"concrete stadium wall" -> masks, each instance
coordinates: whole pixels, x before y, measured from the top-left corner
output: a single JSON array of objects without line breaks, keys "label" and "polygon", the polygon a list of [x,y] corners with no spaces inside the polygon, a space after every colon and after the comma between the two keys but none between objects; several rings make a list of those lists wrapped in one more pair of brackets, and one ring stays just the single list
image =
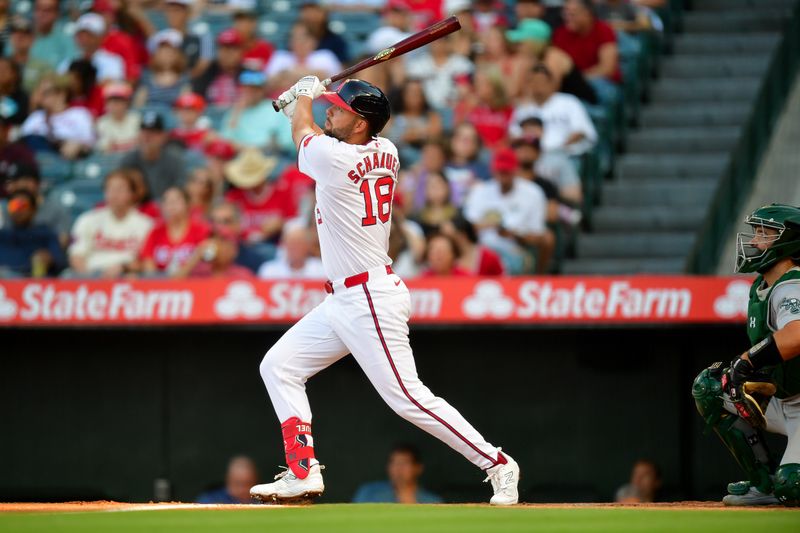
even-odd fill
[{"label": "concrete stadium wall", "polygon": [[[241,453],[254,456],[267,480],[284,461],[278,424],[258,374],[258,362],[280,331],[203,329],[141,330],[2,330],[0,366],[0,501],[99,499],[146,501],[153,498],[156,478],[169,479],[172,499],[191,501],[199,492],[221,482],[228,457]],[[450,401],[492,442],[502,446],[523,466],[522,498],[527,501],[610,501],[616,487],[627,481],[632,462],[639,457],[653,458],[664,468],[667,498],[719,498],[727,482],[741,477],[732,459],[713,435],[705,435],[689,394],[692,377],[713,360],[730,359],[747,345],[743,327],[671,327],[659,329],[468,329],[411,330],[420,376],[434,392]],[[317,455],[327,465],[325,502],[347,501],[361,482],[383,478],[386,453],[395,442],[413,442],[421,448],[426,465],[423,484],[451,501],[485,501],[491,493],[480,472],[449,448],[392,414],[349,356],[309,381]]]}]

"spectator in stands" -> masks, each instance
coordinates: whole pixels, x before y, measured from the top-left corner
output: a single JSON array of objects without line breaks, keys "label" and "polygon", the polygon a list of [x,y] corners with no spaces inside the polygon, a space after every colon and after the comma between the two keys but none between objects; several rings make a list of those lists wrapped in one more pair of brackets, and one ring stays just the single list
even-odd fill
[{"label": "spectator in stands", "polygon": [[580,155],[591,149],[597,140],[597,133],[582,103],[572,95],[556,92],[557,82],[547,65],[539,63],[533,69],[528,78],[526,99],[516,107],[512,116],[509,132],[512,138],[521,137],[521,121],[531,117],[539,117],[543,123],[543,135],[541,139],[541,146],[544,153],[561,152],[571,155]]},{"label": "spectator in stands", "polygon": [[544,193],[537,185],[516,176],[518,164],[513,150],[505,148],[497,151],[494,156],[492,166],[494,177],[492,181],[479,184],[472,189],[466,201],[464,211],[465,216],[476,228],[481,242],[501,255],[506,269],[509,273],[518,274],[532,270],[528,248],[537,250],[536,273],[547,273],[555,242],[553,234],[546,227],[547,205]]},{"label": "spectator in stands", "polygon": [[203,74],[210,64],[213,57],[213,44],[210,32],[196,33],[189,29],[189,21],[194,0],[165,0],[165,11],[169,28],[176,30],[181,34],[182,40],[180,45],[187,62],[190,77],[194,79]]},{"label": "spectator in stands", "polygon": [[242,65],[245,69],[257,71],[263,70],[269,62],[274,52],[274,47],[271,43],[259,38],[257,33],[258,23],[255,0],[229,0],[228,4],[233,10],[234,30],[240,38],[243,51]]},{"label": "spectator in stands", "polygon": [[160,208],[156,200],[152,197],[143,173],[139,168],[121,168],[120,170],[130,177],[134,184],[134,205],[139,212],[147,216],[155,222],[159,222],[161,218]]},{"label": "spectator in stands", "polygon": [[428,268],[421,273],[421,277],[452,277],[469,276],[470,272],[462,267],[458,264],[459,254],[459,250],[454,240],[448,236],[440,233],[436,233],[428,238],[426,256]]},{"label": "spectator in stands", "polygon": [[96,69],[91,62],[85,59],[79,59],[71,62],[68,68],[67,72],[71,85],[71,99],[69,103],[70,107],[79,106],[86,107],[95,119],[103,114],[105,106],[102,89],[96,82]]},{"label": "spectator in stands", "polygon": [[213,207],[211,213],[211,221],[214,234],[221,234],[230,235],[238,241],[239,247],[235,262],[238,265],[246,268],[255,274],[265,261],[265,257],[258,253],[249,245],[241,241],[242,233],[241,213],[237,205],[228,201],[222,201]]},{"label": "spectator in stands", "polygon": [[14,125],[11,120],[17,113],[16,103],[8,97],[0,97],[0,196],[4,195],[5,191],[5,181],[11,164],[23,164],[30,167],[37,167],[34,154],[25,142],[19,141],[11,141],[10,132]]},{"label": "spectator in stands", "polygon": [[401,162],[405,163],[408,159],[412,162],[417,160],[419,156],[419,151],[428,139],[437,138],[442,134],[442,123],[440,114],[432,110],[426,100],[422,85],[418,80],[408,79],[397,93],[392,106],[393,114],[385,129],[385,136],[392,139],[397,144],[400,151]]},{"label": "spectator in stands", "polygon": [[328,12],[324,5],[310,1],[306,1],[301,5],[299,15],[299,21],[305,24],[317,40],[318,44],[318,49],[323,49],[331,51],[341,63],[347,63],[350,59],[349,47],[347,41],[338,34],[332,31],[329,26]]},{"label": "spectator in stands", "polygon": [[125,67],[123,58],[102,48],[102,44],[106,36],[107,26],[102,16],[96,13],[86,13],[75,22],[75,42],[79,51],[75,56],[62,62],[59,67],[59,73],[65,73],[73,60],[82,58],[90,61],[96,70],[96,76],[98,83],[103,84],[109,81],[118,81],[125,80]]},{"label": "spectator in stands", "polygon": [[54,69],[65,62],[73,59],[77,54],[77,49],[71,33],[65,31],[65,27],[59,20],[59,0],[35,0],[34,7],[34,20],[35,38],[30,53],[30,57],[45,63]]},{"label": "spectator in stands", "polygon": [[463,122],[454,129],[450,142],[449,157],[444,169],[445,174],[451,187],[453,204],[460,208],[468,192],[477,182],[491,180],[491,173],[487,165],[480,160],[482,147],[479,135],[474,125],[468,122]]},{"label": "spectator in stands", "polygon": [[453,204],[451,200],[451,193],[449,184],[447,180],[442,174],[433,172],[429,174],[426,181],[425,202],[424,206],[418,212],[412,213],[411,218],[421,225],[423,231],[427,234],[436,233],[442,224],[451,220],[457,215],[457,209]]},{"label": "spectator in stands", "polygon": [[57,274],[65,265],[64,255],[55,232],[46,226],[35,223],[37,201],[33,194],[25,190],[19,190],[11,194],[8,204],[9,223],[0,228],[0,277],[40,277]]},{"label": "spectator in stands", "polygon": [[378,12],[385,4],[387,0],[318,0],[332,11],[338,11],[349,12],[354,11],[358,12],[363,11],[369,11]]},{"label": "spectator in stands", "polygon": [[410,36],[413,22],[411,11],[409,6],[406,0],[388,0],[385,4],[382,19],[382,25],[378,28],[371,32],[365,43],[365,49],[368,54],[375,54]]},{"label": "spectator in stands", "polygon": [[242,230],[246,241],[252,243],[277,240],[285,222],[297,215],[297,207],[291,190],[287,183],[280,180],[270,179],[278,162],[276,158],[264,156],[260,151],[250,148],[242,151],[237,158],[227,164],[225,170],[228,181],[235,187],[225,195],[226,200],[236,204],[242,212]]},{"label": "spectator in stands", "polygon": [[288,50],[278,50],[272,56],[264,71],[268,80],[268,89],[270,94],[284,91],[302,77],[308,75],[314,75],[322,80],[342,71],[342,65],[333,53],[326,49],[318,49],[318,42],[309,27],[302,23],[295,23],[290,31]]},{"label": "spectator in stands", "polygon": [[420,253],[413,247],[414,241],[414,236],[409,233],[404,226],[405,219],[402,213],[398,213],[398,209],[393,209],[392,216],[392,228],[401,228],[400,232],[396,230],[390,232],[388,250],[388,254],[392,261],[392,267],[394,272],[399,276],[405,279],[409,279],[418,276],[420,269],[420,262],[417,256],[424,254],[425,244],[424,234],[417,240],[421,245],[422,253]]},{"label": "spectator in stands", "polygon": [[136,185],[132,177],[124,171],[114,171],[105,176],[104,189],[106,206],[93,209],[80,215],[73,226],[72,235],[73,241],[68,250],[72,276],[116,278],[130,271],[135,264],[141,248],[153,226],[152,220],[137,210],[134,205],[136,189]]},{"label": "spectator in stands", "polygon": [[201,221],[206,221],[210,218],[212,205],[215,199],[215,192],[214,185],[211,174],[207,168],[201,167],[193,170],[187,182],[185,189],[189,198],[189,205],[190,215],[194,220]]},{"label": "spectator in stands", "polygon": [[210,234],[210,229],[206,224],[190,216],[189,196],[187,192],[177,187],[171,187],[164,192],[161,201],[161,210],[163,221],[155,226],[148,236],[140,253],[141,264],[144,275],[165,274],[169,276],[174,275],[192,254],[197,246],[208,238]]},{"label": "spectator in stands", "polygon": [[149,41],[151,53],[148,69],[144,71],[140,85],[134,100],[138,107],[149,106],[153,105],[167,107],[172,106],[181,94],[190,90],[190,82],[186,59],[181,47],[182,38],[179,31],[168,29],[155,34]]},{"label": "spectator in stands", "polygon": [[504,274],[504,268],[500,256],[488,247],[478,244],[478,237],[474,226],[460,213],[451,220],[440,225],[440,232],[452,238],[458,249],[456,264],[471,275],[488,276],[498,276]]},{"label": "spectator in stands", "polygon": [[400,189],[396,196],[402,196],[402,202],[410,212],[415,212],[423,208],[425,201],[428,175],[443,173],[447,159],[446,147],[441,139],[429,138],[422,147],[419,160],[414,163],[408,170],[404,170],[401,164],[399,184]]},{"label": "spectator in stands", "polygon": [[193,91],[203,96],[210,105],[222,107],[230,107],[240,99],[239,75],[242,71],[243,51],[243,43],[237,30],[229,29],[221,32],[217,38],[218,47],[216,56],[207,70],[203,74],[192,81]]},{"label": "spectator in stands", "polygon": [[133,83],[137,82],[147,61],[148,53],[146,46],[146,37],[156,32],[155,28],[140,6],[139,2],[128,0],[93,0],[93,11],[103,15],[108,31],[102,45],[104,49],[121,57],[125,66],[125,75],[127,80]]},{"label": "spectator in stands", "polygon": [[0,56],[4,55],[8,46],[8,41],[11,19],[11,12],[9,8],[9,0],[0,0]]},{"label": "spectator in stands", "polygon": [[204,154],[206,157],[206,167],[211,177],[214,187],[214,196],[217,197],[221,196],[227,186],[224,169],[226,163],[233,159],[237,153],[236,148],[226,140],[218,138],[209,139],[204,148]]},{"label": "spectator in stands", "polygon": [[659,492],[662,486],[662,477],[660,468],[655,462],[645,459],[639,459],[633,466],[629,483],[619,488],[616,493],[615,497],[615,501],[621,503],[650,503],[658,501]]},{"label": "spectator in stands", "polygon": [[71,81],[65,77],[44,78],[40,84],[42,96],[42,108],[31,113],[20,128],[20,133],[31,148],[36,151],[59,152],[65,159],[74,159],[89,153],[95,141],[92,115],[85,107],[69,107],[68,103],[71,97]]},{"label": "spectator in stands", "polygon": [[517,0],[514,4],[515,19],[518,23],[525,19],[538,19],[543,20],[546,14],[546,9],[543,0]]},{"label": "spectator in stands", "polygon": [[563,11],[564,25],[557,28],[553,36],[553,44],[569,54],[578,68],[592,85],[601,101],[605,103],[613,103],[618,97],[618,86],[622,81],[616,35],[610,25],[596,18],[594,14],[594,7],[591,0],[566,0]]},{"label": "spectator in stands", "polygon": [[28,96],[22,87],[22,71],[20,65],[8,57],[0,57],[0,97],[10,98],[16,105],[16,113],[9,120],[16,125],[20,125],[24,121],[28,114]]},{"label": "spectator in stands", "polygon": [[117,82],[106,85],[103,89],[103,94],[105,101],[105,113],[96,121],[96,129],[98,137],[96,148],[104,153],[116,153],[128,151],[134,148],[139,137],[141,120],[139,113],[131,110],[130,105],[133,90],[126,82]]},{"label": "spectator in stands", "polygon": [[136,168],[142,172],[150,192],[156,197],[160,197],[170,186],[182,186],[186,177],[185,161],[182,149],[171,143],[168,145],[169,135],[166,131],[163,117],[157,111],[147,110],[141,115],[139,143],[135,149],[124,156],[120,164],[124,167]]},{"label": "spectator in stands", "polygon": [[55,68],[43,60],[32,56],[31,52],[34,42],[34,30],[32,22],[23,16],[16,16],[11,20],[9,41],[11,46],[7,56],[22,68],[22,89],[28,93],[32,91],[44,75],[52,72]]},{"label": "spectator in stands", "polygon": [[490,28],[495,27],[500,27],[505,28],[509,26],[509,22],[504,12],[504,7],[501,2],[494,0],[475,0],[473,3],[472,16],[474,22],[475,32],[479,35],[485,32]]},{"label": "spectator in stands", "polygon": [[264,85],[266,78],[262,72],[242,71],[239,80],[241,87],[241,97],[233,107],[224,115],[220,135],[240,147],[251,147],[268,150],[272,152],[281,151],[287,154],[294,154],[296,149],[291,134],[291,123],[281,114],[275,112],[270,101],[264,96]]},{"label": "spectator in stands", "polygon": [[250,496],[249,488],[259,483],[259,475],[255,463],[251,458],[244,456],[235,456],[230,461],[227,468],[224,487],[218,489],[205,492],[198,496],[196,503],[203,504],[251,504],[255,502]]},{"label": "spectator in stands", "polygon": [[630,0],[594,0],[595,16],[599,19],[608,23],[615,31],[633,34],[645,31],[649,31],[652,27],[648,11],[643,7],[636,4]]},{"label": "spectator in stands", "polygon": [[208,126],[208,120],[203,118],[202,114],[205,109],[205,102],[202,96],[192,92],[182,94],[175,100],[174,108],[178,121],[178,125],[170,133],[171,138],[178,141],[186,148],[191,150],[202,151],[211,132]]},{"label": "spectator in stands", "polygon": [[391,452],[388,460],[387,469],[388,480],[372,482],[364,484],[358,488],[353,498],[353,503],[400,503],[404,504],[423,503],[442,503],[441,497],[423,488],[419,483],[424,468],[419,451],[415,446],[408,444],[402,444],[394,447]]},{"label": "spectator in stands", "polygon": [[498,72],[502,78],[506,96],[510,98],[516,97],[520,90],[520,80],[516,79],[516,58],[506,37],[506,30],[499,26],[493,26],[481,34],[479,44],[480,48],[475,60],[476,67],[483,70],[490,69]]},{"label": "spectator in stands", "polygon": [[516,29],[506,31],[506,38],[518,48],[514,59],[515,63],[512,81],[516,90],[513,94],[517,96],[524,96],[526,82],[528,75],[533,67],[540,62],[546,65],[555,78],[557,91],[574,95],[580,99],[595,105],[598,100],[594,89],[586,80],[571,58],[567,53],[551,43],[550,39],[552,31],[545,21],[534,19],[521,20]]},{"label": "spectator in stands", "polygon": [[254,279],[254,274],[248,269],[235,263],[239,250],[239,245],[235,237],[229,234],[219,234],[215,232],[213,236],[202,243],[196,248],[193,253],[179,269],[173,277],[182,278],[188,277],[201,278]]},{"label": "spectator in stands", "polygon": [[427,101],[435,109],[441,111],[453,105],[457,98],[456,80],[472,73],[474,66],[467,57],[454,53],[452,49],[452,37],[446,37],[432,42],[419,53],[405,58],[405,65],[407,76],[422,81]]},{"label": "spectator in stands", "polygon": [[457,123],[467,122],[474,126],[481,140],[482,145],[491,150],[497,146],[505,143],[509,124],[513,109],[509,102],[504,85],[502,74],[494,68],[486,68],[475,71],[473,89],[458,104],[455,111]]},{"label": "spectator in stands", "polygon": [[285,226],[278,249],[277,257],[264,263],[258,270],[258,276],[262,279],[326,279],[322,262],[319,258],[312,255],[312,244],[313,238],[308,228],[298,223]]},{"label": "spectator in stands", "polygon": [[[41,192],[41,179],[39,170],[35,164],[20,162],[10,163],[7,170],[6,192],[11,195],[18,191],[27,191],[36,199],[36,212],[34,220],[35,224],[47,227],[55,232],[62,247],[68,245],[71,221],[70,214],[63,205],[51,196],[46,198]],[[8,219],[8,204],[3,200],[0,204],[0,227],[4,226]]]}]

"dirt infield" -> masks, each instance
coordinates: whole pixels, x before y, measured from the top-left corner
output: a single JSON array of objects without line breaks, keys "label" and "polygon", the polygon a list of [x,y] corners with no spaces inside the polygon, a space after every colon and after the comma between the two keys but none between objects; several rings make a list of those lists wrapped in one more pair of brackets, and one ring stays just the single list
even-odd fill
[{"label": "dirt infield", "polygon": [[[288,506],[268,505],[197,504],[176,502],[158,503],[127,503],[111,501],[93,501],[89,502],[41,503],[0,503],[0,513],[45,513],[106,511],[111,512],[142,511],[173,510],[261,510],[281,508]],[[547,504],[525,503],[517,505],[513,508],[538,509],[627,509],[666,510],[726,510],[730,511],[767,510],[788,510],[781,505],[744,508],[728,508],[718,502],[690,501],[679,502],[640,504],[600,503],[577,503]],[[462,504],[470,507],[475,506],[488,507],[488,504]]]}]

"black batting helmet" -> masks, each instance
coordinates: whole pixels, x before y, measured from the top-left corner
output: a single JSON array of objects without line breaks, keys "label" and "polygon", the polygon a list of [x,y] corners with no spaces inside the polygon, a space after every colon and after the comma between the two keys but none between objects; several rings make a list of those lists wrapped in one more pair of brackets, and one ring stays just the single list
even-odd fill
[{"label": "black batting helmet", "polygon": [[348,79],[341,84],[336,92],[327,91],[323,93],[322,97],[337,106],[361,116],[369,123],[371,135],[375,135],[381,131],[389,120],[391,110],[389,100],[379,88],[365,81],[354,79]]}]

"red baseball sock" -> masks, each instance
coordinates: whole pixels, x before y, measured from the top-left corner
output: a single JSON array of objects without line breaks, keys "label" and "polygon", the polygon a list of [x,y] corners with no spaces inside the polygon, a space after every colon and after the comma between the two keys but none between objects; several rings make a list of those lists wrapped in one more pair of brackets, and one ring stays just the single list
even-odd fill
[{"label": "red baseball sock", "polygon": [[311,460],[315,460],[313,444],[313,438],[311,435],[311,427],[310,423],[303,422],[298,417],[292,417],[283,422],[281,426],[283,437],[287,465],[298,479],[305,479],[308,475],[310,466],[314,465]]}]

